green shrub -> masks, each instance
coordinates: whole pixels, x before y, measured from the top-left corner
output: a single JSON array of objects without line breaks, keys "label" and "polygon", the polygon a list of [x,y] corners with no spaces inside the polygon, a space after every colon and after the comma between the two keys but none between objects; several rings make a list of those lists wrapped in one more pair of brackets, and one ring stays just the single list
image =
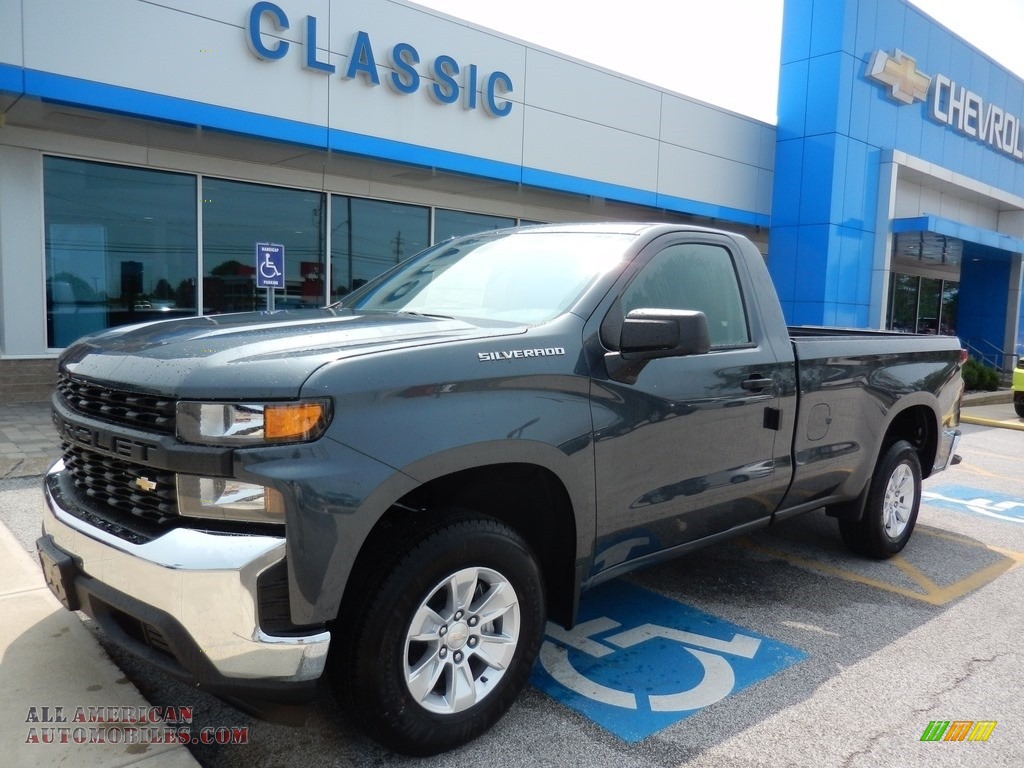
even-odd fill
[{"label": "green shrub", "polygon": [[994,391],[998,389],[1000,384],[1000,379],[998,371],[970,357],[963,365],[962,374],[966,391]]}]

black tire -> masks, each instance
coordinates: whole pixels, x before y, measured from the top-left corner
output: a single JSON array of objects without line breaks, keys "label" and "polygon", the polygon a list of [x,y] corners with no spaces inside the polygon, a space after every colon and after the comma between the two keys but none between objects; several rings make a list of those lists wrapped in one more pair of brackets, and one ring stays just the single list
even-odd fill
[{"label": "black tire", "polygon": [[877,559],[886,559],[900,552],[906,545],[912,535],[920,507],[922,483],[921,465],[916,450],[906,441],[898,441],[889,447],[878,463],[872,478],[863,516],[859,521],[839,520],[840,533],[845,544],[851,551]]},{"label": "black tire", "polygon": [[491,727],[512,705],[528,679],[542,640],[546,609],[540,568],[525,542],[511,528],[493,519],[459,514],[427,525],[402,551],[378,558],[376,572],[360,582],[359,594],[346,603],[347,613],[341,617],[335,634],[343,639],[332,651],[331,681],[355,721],[374,739],[391,750],[417,756],[437,754],[469,742]]},{"label": "black tire", "polygon": [[1014,409],[1017,416],[1024,419],[1024,400],[1019,400],[1014,402]]}]

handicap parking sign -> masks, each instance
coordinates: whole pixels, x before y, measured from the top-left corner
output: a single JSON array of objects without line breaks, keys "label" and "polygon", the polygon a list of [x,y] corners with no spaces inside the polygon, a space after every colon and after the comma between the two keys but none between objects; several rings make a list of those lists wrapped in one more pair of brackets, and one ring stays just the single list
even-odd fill
[{"label": "handicap parking sign", "polygon": [[634,743],[806,658],[805,652],[618,579],[588,593],[581,604],[579,622],[570,632],[549,622],[531,682],[537,688],[626,741]]},{"label": "handicap parking sign", "polygon": [[272,243],[256,243],[256,250],[257,288],[285,288],[284,267],[285,250],[284,245]]}]

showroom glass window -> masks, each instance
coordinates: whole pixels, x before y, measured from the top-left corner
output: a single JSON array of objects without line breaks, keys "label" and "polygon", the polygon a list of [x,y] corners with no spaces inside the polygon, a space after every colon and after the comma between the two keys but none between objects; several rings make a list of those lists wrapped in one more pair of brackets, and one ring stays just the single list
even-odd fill
[{"label": "showroom glass window", "polygon": [[336,300],[429,245],[429,209],[425,207],[382,201],[334,195],[331,199],[331,264],[332,300]]},{"label": "showroom glass window", "polygon": [[78,337],[113,326],[196,313],[195,297],[197,252],[196,185],[195,176],[54,157],[43,158],[46,270],[47,346],[66,347]]},{"label": "showroom glass window", "polygon": [[888,310],[887,327],[892,330],[914,333],[949,335],[956,335],[956,326],[959,282],[893,272],[890,284],[890,301]]},{"label": "showroom glass window", "polygon": [[266,289],[256,288],[256,244],[265,242],[283,245],[285,249],[285,275],[286,289],[275,294],[276,308],[313,307],[325,304],[324,269],[325,237],[324,206],[325,197],[323,193],[209,178],[202,180],[203,218],[203,300],[204,314],[264,309],[266,305]]},{"label": "showroom glass window", "polygon": [[438,208],[435,212],[435,224],[434,243],[441,242],[452,237],[468,235],[480,232],[515,226],[517,221],[512,218],[443,209]]}]

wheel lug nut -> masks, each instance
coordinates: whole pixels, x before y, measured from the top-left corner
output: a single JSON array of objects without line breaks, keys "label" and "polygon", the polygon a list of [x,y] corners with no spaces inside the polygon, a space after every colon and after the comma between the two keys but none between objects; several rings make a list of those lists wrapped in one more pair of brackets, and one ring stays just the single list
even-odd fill
[{"label": "wheel lug nut", "polygon": [[444,658],[446,658],[447,654],[447,649],[446,647],[442,647],[439,651],[439,657],[443,659]]},{"label": "wheel lug nut", "polygon": [[442,626],[439,630],[439,635],[443,637],[447,634],[448,629],[446,626]]},{"label": "wheel lug nut", "polygon": [[474,637],[470,637],[468,641],[468,643],[469,647],[474,648],[475,648],[478,642],[478,638]]},{"label": "wheel lug nut", "polygon": [[464,611],[460,610],[455,613],[454,618],[456,621],[461,620]]},{"label": "wheel lug nut", "polygon": [[454,655],[454,661],[457,663],[461,663],[463,659],[463,654],[460,652],[456,652]]},{"label": "wheel lug nut", "polygon": [[467,622],[470,627],[474,627],[478,624],[479,620],[478,617],[474,616],[469,618],[468,622]]}]

